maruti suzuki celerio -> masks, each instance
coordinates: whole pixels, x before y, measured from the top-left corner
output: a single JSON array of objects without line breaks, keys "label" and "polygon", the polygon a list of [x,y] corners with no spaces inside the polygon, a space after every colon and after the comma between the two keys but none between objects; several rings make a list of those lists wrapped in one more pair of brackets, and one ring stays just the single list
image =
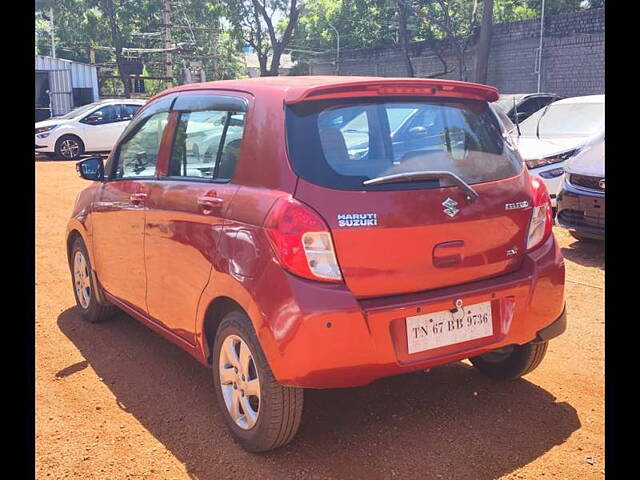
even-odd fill
[{"label": "maruti suzuki celerio", "polygon": [[332,388],[364,385],[378,379],[469,358],[480,371],[496,379],[516,379],[539,366],[549,340],[565,331],[564,262],[552,231],[551,204],[543,182],[529,173],[489,103],[499,98],[497,89],[485,85],[434,79],[310,76],[259,78],[183,85],[155,96],[138,112],[116,144],[105,165],[99,157],[77,163],[79,175],[94,182],[78,195],[67,230],[67,251],[78,310],[90,323],[106,319],[117,306],[212,368],[217,400],[232,433],[248,451],[266,451],[290,442],[301,422],[304,388]]}]

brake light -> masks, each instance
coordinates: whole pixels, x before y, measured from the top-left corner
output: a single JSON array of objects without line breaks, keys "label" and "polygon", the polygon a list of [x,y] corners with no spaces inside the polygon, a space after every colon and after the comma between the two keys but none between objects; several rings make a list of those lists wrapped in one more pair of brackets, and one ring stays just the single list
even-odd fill
[{"label": "brake light", "polygon": [[534,249],[541,245],[549,236],[552,230],[552,208],[550,198],[546,187],[542,179],[535,175],[531,175],[531,184],[533,196],[533,202],[532,217],[530,221],[527,240],[527,250],[529,251]]},{"label": "brake light", "polygon": [[268,215],[264,226],[270,241],[279,261],[284,268],[295,275],[316,280],[337,282],[343,280],[337,261],[329,228],[320,216],[310,208],[291,198],[280,198],[274,205]]}]

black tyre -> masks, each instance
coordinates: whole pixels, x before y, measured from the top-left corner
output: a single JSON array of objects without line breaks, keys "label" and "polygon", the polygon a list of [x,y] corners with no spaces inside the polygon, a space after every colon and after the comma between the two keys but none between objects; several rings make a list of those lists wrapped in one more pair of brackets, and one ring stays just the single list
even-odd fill
[{"label": "black tyre", "polygon": [[73,244],[70,255],[70,264],[72,279],[73,290],[79,312],[86,321],[93,323],[108,319],[114,312],[114,307],[108,304],[100,303],[97,297],[97,292],[88,253],[83,241],[81,238],[76,238]]},{"label": "black tyre", "polygon": [[242,311],[232,311],[224,317],[218,328],[217,334],[212,346],[212,360],[215,395],[226,422],[233,435],[244,449],[251,452],[259,452],[271,450],[289,443],[295,435],[301,422],[303,403],[303,389],[283,386],[276,381],[263,353],[249,318]]},{"label": "black tyre", "polygon": [[64,135],[58,139],[55,146],[55,152],[58,157],[68,160],[73,160],[79,158],[84,152],[84,145],[81,139],[74,135]]},{"label": "black tyre", "polygon": [[519,346],[511,346],[469,359],[476,368],[489,377],[499,380],[514,380],[531,372],[540,364],[544,357],[548,346],[548,342],[530,343]]}]

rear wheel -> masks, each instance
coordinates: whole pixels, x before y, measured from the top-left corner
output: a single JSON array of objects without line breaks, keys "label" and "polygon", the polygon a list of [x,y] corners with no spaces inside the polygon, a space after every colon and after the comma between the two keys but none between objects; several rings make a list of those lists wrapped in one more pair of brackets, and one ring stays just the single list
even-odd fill
[{"label": "rear wheel", "polygon": [[214,386],[219,407],[222,411],[226,422],[233,435],[243,448],[251,452],[260,452],[274,449],[289,443],[295,435],[301,422],[303,402],[303,389],[294,387],[286,387],[277,383],[263,353],[250,321],[243,312],[234,311],[227,314],[222,320],[212,347]]},{"label": "rear wheel", "polygon": [[73,160],[79,158],[84,152],[84,145],[81,139],[74,135],[64,135],[56,141],[55,150],[56,155],[67,160]]},{"label": "rear wheel", "polygon": [[93,323],[103,321],[110,317],[114,310],[114,307],[100,303],[96,294],[96,287],[92,273],[92,269],[86,247],[81,238],[76,238],[73,244],[70,257],[71,263],[73,290],[79,312],[86,321]]},{"label": "rear wheel", "polygon": [[510,346],[475,357],[469,359],[476,368],[489,377],[499,380],[514,380],[531,372],[540,364],[546,353],[548,342],[543,342],[539,343],[530,343],[523,345]]}]

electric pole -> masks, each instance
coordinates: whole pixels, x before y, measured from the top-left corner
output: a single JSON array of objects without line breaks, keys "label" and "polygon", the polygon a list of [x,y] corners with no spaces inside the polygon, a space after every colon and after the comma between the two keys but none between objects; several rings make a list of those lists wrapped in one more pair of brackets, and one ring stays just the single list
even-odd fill
[{"label": "electric pole", "polygon": [[167,49],[165,54],[166,76],[170,78],[168,81],[168,87],[173,86],[173,76],[172,53],[168,50],[172,48],[171,28],[170,17],[171,9],[170,0],[163,0],[163,12],[164,34],[164,48]]}]

